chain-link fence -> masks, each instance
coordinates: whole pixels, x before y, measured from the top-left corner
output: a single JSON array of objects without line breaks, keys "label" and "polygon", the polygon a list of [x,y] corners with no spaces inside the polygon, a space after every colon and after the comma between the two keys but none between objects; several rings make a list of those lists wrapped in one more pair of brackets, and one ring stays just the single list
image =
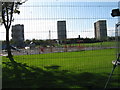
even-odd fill
[{"label": "chain-link fence", "polygon": [[[65,88],[71,88],[94,89],[103,89],[106,81],[107,81],[108,76],[111,71],[112,67],[112,61],[116,59],[116,49],[119,51],[118,47],[116,47],[115,34],[115,25],[118,21],[118,18],[114,18],[110,15],[113,8],[118,8],[118,2],[61,2],[57,1],[53,2],[42,2],[36,1],[27,1],[24,5],[20,6],[20,15],[14,15],[14,22],[12,22],[12,26],[10,30],[12,31],[10,34],[11,51],[13,55],[16,62],[24,64],[22,67],[17,68],[18,70],[14,69],[8,60],[5,56],[7,56],[5,41],[3,41],[2,49],[2,53],[0,52],[1,56],[3,56],[3,63],[4,67],[2,68],[6,71],[2,71],[5,76],[3,78],[3,88],[15,87],[26,88],[26,87],[31,88],[56,88],[60,87]],[[118,80],[120,72],[115,71],[112,79],[108,85],[108,88],[118,87],[120,86]],[[0,33],[3,38],[5,35],[5,29]],[[16,30],[20,34],[15,34],[14,30]],[[16,27],[14,26],[19,26],[20,28],[12,29]],[[27,67],[28,71],[24,68],[23,67]],[[98,81],[101,83],[97,86]],[[9,81],[9,85],[7,85],[7,81]],[[119,30],[116,34],[119,35]],[[24,43],[20,44],[21,41],[22,43],[24,39]],[[16,70],[17,73],[12,73]],[[19,82],[17,86],[17,79]],[[21,83],[24,82],[25,86]],[[119,44],[119,39],[117,39],[117,40]],[[36,69],[40,67],[42,69]],[[63,23],[58,23],[59,22],[65,22]],[[21,28],[23,29],[20,31]],[[2,39],[5,40],[5,38]],[[11,71],[11,73],[8,72]],[[22,71],[23,68],[23,73]]]}]

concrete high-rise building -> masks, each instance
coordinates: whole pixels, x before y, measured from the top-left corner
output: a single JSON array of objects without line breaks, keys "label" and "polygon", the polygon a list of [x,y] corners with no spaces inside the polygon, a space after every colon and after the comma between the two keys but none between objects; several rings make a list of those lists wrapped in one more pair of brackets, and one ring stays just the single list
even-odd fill
[{"label": "concrete high-rise building", "polygon": [[18,47],[24,47],[24,25],[22,24],[23,25],[18,24],[13,26],[12,27],[12,40],[15,46]]},{"label": "concrete high-rise building", "polygon": [[58,39],[61,40],[65,40],[67,38],[66,31],[66,21],[57,21],[57,27]]},{"label": "concrete high-rise building", "polygon": [[107,38],[107,27],[106,20],[100,20],[94,23],[95,37],[95,38],[99,40],[106,40]]}]

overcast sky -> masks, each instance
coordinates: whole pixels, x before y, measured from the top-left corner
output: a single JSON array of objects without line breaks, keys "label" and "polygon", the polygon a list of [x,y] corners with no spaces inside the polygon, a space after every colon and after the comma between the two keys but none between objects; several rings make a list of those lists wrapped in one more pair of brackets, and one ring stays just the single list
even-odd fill
[{"label": "overcast sky", "polygon": [[[62,20],[66,20],[67,34],[67,38],[77,38],[79,34],[82,37],[87,37],[91,38],[94,37],[94,23],[99,20],[107,20],[107,28],[108,36],[114,36],[115,26],[114,28],[116,22],[118,21],[116,17],[115,18],[111,17],[111,13],[112,9],[114,9],[118,8],[118,0],[112,0],[108,2],[108,0],[94,0],[94,2],[90,2],[92,0],[89,0],[89,2],[85,1],[87,2],[82,2],[82,0],[74,0],[74,3],[73,0],[49,0],[49,3],[48,0],[44,0],[44,3],[43,0],[28,0],[25,4],[20,7],[20,11],[21,11],[20,15],[15,14],[14,17],[15,21],[11,24],[13,25],[18,24],[24,24],[25,39],[49,39],[49,29],[51,32],[51,38],[53,39],[57,39],[57,21]],[[1,40],[5,40],[5,31],[4,26],[0,26],[0,38]],[[11,32],[10,35],[11,37]]]}]

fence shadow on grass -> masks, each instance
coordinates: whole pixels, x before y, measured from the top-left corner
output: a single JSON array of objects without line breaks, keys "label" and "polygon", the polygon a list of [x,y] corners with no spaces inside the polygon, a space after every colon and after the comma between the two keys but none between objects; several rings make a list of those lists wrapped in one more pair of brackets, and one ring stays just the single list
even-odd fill
[{"label": "fence shadow on grass", "polygon": [[16,69],[14,66],[11,62],[3,62],[4,66],[2,70],[3,72],[3,81],[2,86],[3,84],[3,89],[6,88],[32,88],[32,90],[36,90],[36,88],[82,88],[79,90],[102,90],[104,88],[105,82],[107,79],[107,74],[106,76],[98,74],[85,72],[83,73],[76,73],[70,72],[67,70],[58,70],[58,68],[57,68],[53,70],[52,69],[46,70],[36,67],[27,66],[26,64],[16,63],[18,67]]}]

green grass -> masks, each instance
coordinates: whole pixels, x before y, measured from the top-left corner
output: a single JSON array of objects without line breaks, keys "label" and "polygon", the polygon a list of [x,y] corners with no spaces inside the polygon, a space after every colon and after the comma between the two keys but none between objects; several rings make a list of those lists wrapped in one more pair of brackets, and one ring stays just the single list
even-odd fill
[{"label": "green grass", "polygon": [[[113,65],[112,65],[111,61],[116,59],[115,56],[115,49],[104,49],[102,50],[96,50],[86,51],[74,52],[54,53],[44,54],[32,55],[28,55],[14,56],[15,61],[22,64],[26,63],[26,65],[30,66],[28,71],[24,71],[24,69],[19,68],[19,69],[15,71],[17,75],[16,76],[18,77],[20,73],[20,77],[16,79],[14,74],[11,72],[14,72],[13,66],[12,68],[10,64],[8,68],[8,66],[7,64],[3,64],[3,68],[4,82],[3,81],[4,86],[2,87],[11,87],[16,85],[16,83],[21,76],[23,77],[29,78],[24,80],[20,78],[20,82],[24,82],[26,85],[26,87],[46,87],[46,85],[49,87],[59,87],[76,88],[80,88],[83,90],[89,90],[90,86],[93,88],[99,88],[99,89],[104,87],[105,83],[106,82],[110,72],[111,72],[112,68]],[[118,73],[119,67],[117,67],[112,78],[112,83],[109,84],[109,86],[114,87],[118,86],[120,83],[116,82],[118,79],[120,73]],[[4,56],[2,62],[9,62],[9,60],[5,57]],[[7,82],[15,82],[14,85],[8,85]],[[23,84],[19,84],[21,85],[17,85],[16,87],[24,87]],[[99,81],[99,85],[97,84]],[[29,80],[29,83],[25,83],[28,82]],[[35,84],[32,83],[34,82]]]},{"label": "green grass", "polygon": [[[72,47],[73,46],[78,46],[81,45],[79,46],[92,47],[110,47],[115,46],[116,43],[113,41],[109,42],[108,40],[108,42],[104,42],[92,43],[85,43],[75,44],[71,44]],[[70,44],[66,44],[69,46]]]},{"label": "green grass", "polygon": [[114,41],[112,42],[104,42],[92,43],[82,44],[80,45],[89,46],[95,46],[99,47],[97,46],[108,47],[115,46],[115,42]]},{"label": "green grass", "polygon": [[[115,60],[115,53],[114,49],[107,49],[103,50],[97,50],[89,51],[73,52],[57,53],[46,54],[34,55],[28,55],[18,56],[14,56],[14,60],[15,58],[16,62],[25,63],[31,66],[43,67],[49,65],[56,65],[61,66],[60,69],[63,70],[77,71],[86,72],[97,72],[95,73],[104,72],[110,72],[110,71],[112,67],[111,61],[114,60]],[[5,57],[3,57],[3,61],[5,61]]]}]

